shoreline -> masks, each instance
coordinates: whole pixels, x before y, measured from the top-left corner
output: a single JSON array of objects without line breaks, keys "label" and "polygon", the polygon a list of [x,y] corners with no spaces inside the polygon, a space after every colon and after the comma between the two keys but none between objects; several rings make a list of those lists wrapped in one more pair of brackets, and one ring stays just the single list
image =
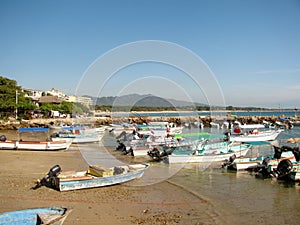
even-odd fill
[{"label": "shoreline", "polygon": [[[0,177],[2,181],[0,184],[0,213],[4,212],[39,207],[61,206],[71,208],[72,211],[63,224],[112,224],[116,225],[121,224],[196,224],[200,221],[204,224],[221,224],[225,224],[221,215],[217,213],[210,202],[198,195],[193,194],[179,186],[173,184],[167,180],[154,184],[143,186],[135,185],[139,180],[134,181],[123,184],[91,189],[85,189],[76,191],[60,192],[46,187],[42,187],[36,190],[32,189],[36,180],[41,178],[46,175],[50,168],[55,164],[59,164],[64,171],[73,170],[79,171],[87,169],[87,165],[82,157],[78,148],[73,147],[69,151],[49,152],[16,151],[4,150],[0,151]],[[213,219],[210,215],[214,215]]]}]

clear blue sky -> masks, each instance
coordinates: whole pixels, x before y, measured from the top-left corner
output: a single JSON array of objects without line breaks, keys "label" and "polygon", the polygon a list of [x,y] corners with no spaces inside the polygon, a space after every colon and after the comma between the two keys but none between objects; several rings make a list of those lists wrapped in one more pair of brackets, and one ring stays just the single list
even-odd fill
[{"label": "clear blue sky", "polygon": [[[99,57],[112,49],[128,43],[145,40],[158,40],[174,43],[190,50],[201,58],[208,66],[215,76],[223,92],[226,105],[241,106],[276,107],[300,107],[300,0],[292,0],[182,0],[174,1],[118,0],[86,0],[56,0],[32,1],[0,0],[0,75],[17,81],[18,85],[26,88],[44,90],[55,88],[71,95],[75,92],[87,68]],[[112,79],[102,94],[111,95],[134,92],[145,94],[152,90],[152,94],[168,98],[185,100],[184,91],[196,101],[203,101],[196,95],[203,95],[192,85],[179,87],[182,92],[172,88],[175,81],[165,89],[146,80],[138,80],[139,76],[155,76],[157,83],[163,83],[180,76],[177,69],[148,64],[144,66],[131,66],[120,71],[118,76],[128,79]],[[90,95],[99,94],[99,90],[92,89]],[[126,89],[131,83],[134,88]],[[162,74],[163,80],[158,79]],[[184,78],[177,85],[184,82]]]}]

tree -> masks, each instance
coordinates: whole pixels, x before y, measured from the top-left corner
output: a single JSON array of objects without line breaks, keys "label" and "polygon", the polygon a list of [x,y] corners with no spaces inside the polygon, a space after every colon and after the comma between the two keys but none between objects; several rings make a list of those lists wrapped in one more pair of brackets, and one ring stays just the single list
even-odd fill
[{"label": "tree", "polygon": [[[35,107],[31,102],[30,100],[25,98],[20,86],[17,86],[17,81],[13,80],[0,76],[0,117],[4,117],[6,118],[11,116],[15,117],[16,107],[18,110],[18,114],[23,115],[25,114],[27,110],[33,110]],[[16,103],[16,98],[18,99]]]}]

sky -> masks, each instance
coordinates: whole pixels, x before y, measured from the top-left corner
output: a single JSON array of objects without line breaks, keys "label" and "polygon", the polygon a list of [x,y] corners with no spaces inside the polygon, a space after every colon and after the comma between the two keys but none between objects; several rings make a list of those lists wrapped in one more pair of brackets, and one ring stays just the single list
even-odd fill
[{"label": "sky", "polygon": [[177,0],[150,1],[142,0],[25,0],[0,0],[0,75],[17,81],[18,85],[24,88],[47,91],[53,87],[70,95],[115,96],[132,93],[157,95],[159,97],[213,104],[223,104],[227,106],[246,106],[276,108],[300,108],[300,0]]}]

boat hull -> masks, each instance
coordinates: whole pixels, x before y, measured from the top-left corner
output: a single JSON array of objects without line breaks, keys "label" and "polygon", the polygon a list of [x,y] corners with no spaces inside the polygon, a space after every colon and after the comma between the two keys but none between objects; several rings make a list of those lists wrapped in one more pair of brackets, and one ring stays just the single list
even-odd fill
[{"label": "boat hull", "polygon": [[66,150],[70,147],[70,143],[68,143],[65,141],[51,141],[47,142],[39,141],[7,141],[3,142],[0,142],[0,149],[5,150],[31,150],[35,151],[36,150],[47,151]]},{"label": "boat hull", "polygon": [[277,138],[281,131],[273,131],[275,132],[263,133],[254,134],[238,135],[234,135],[230,136],[230,141],[243,142],[256,142],[271,141],[275,140]]},{"label": "boat hull", "polygon": [[237,158],[238,157],[245,156],[250,148],[249,146],[249,148],[245,148],[238,151],[231,152],[218,154],[196,155],[180,155],[174,154],[174,152],[170,155],[168,157],[168,161],[170,164],[177,163],[201,163],[218,162],[223,161],[227,159],[231,156],[235,154]]},{"label": "boat hull", "polygon": [[0,224],[4,225],[19,224],[29,225],[46,224],[60,225],[63,224],[63,223],[70,211],[69,209],[60,207],[53,207],[51,208],[40,208],[21,210],[10,212],[2,213],[0,216]]},{"label": "boat hull", "polygon": [[95,176],[88,178],[89,177],[82,179],[73,179],[67,180],[59,178],[57,178],[56,183],[57,181],[59,191],[66,191],[84,189],[91,188],[95,188],[114,185],[123,183],[128,182],[132,180],[140,178],[144,174],[145,170],[149,167],[149,164],[141,164],[137,165],[131,165],[129,166],[135,167],[140,166],[140,168],[132,172],[128,172],[128,173],[110,176],[104,177],[95,177]]},{"label": "boat hull", "polygon": [[64,141],[75,144],[86,143],[92,143],[99,142],[101,139],[102,138],[97,136],[95,137],[86,137],[82,136],[84,137],[58,137],[52,138],[52,140],[57,141]]}]

